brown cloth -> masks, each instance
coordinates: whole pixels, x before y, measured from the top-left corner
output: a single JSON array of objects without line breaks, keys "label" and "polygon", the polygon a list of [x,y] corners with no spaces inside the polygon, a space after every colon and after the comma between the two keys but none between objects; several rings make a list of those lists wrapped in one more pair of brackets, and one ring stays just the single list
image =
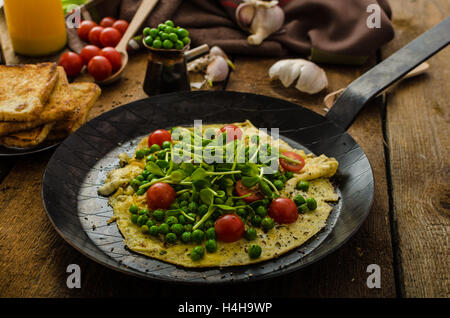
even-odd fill
[{"label": "brown cloth", "polygon": [[[191,47],[206,43],[210,45],[218,45],[229,54],[279,57],[289,55],[313,56],[322,57],[333,62],[351,63],[352,56],[357,63],[357,58],[366,57],[372,54],[380,47],[391,40],[394,35],[393,27],[390,21],[391,11],[387,0],[279,0],[279,6],[285,11],[285,23],[281,30],[271,35],[259,46],[252,46],[247,43],[248,33],[240,29],[235,22],[235,12],[237,7],[243,0],[223,0],[217,1],[195,0],[160,0],[155,8],[146,21],[146,25],[154,27],[168,19],[172,19],[176,25],[182,26],[189,30],[192,42]],[[130,21],[142,0],[100,0],[98,7],[100,16],[112,15]],[[381,28],[369,28],[366,23],[371,12],[367,12],[367,7],[372,4],[378,4],[381,8]],[[338,57],[349,57],[350,61],[342,59]]]}]

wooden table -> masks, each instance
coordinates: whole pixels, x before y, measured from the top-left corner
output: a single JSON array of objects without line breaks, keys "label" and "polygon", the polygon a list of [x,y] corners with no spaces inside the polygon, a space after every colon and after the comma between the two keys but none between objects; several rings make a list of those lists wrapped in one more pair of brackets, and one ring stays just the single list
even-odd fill
[{"label": "wooden table", "polygon": [[[249,295],[293,297],[449,297],[449,210],[450,204],[449,163],[449,107],[450,50],[446,49],[430,60],[431,67],[427,74],[401,83],[393,93],[372,102],[363,110],[349,131],[366,153],[373,166],[376,185],[375,201],[369,217],[357,234],[339,250],[306,269],[278,278],[244,285],[216,288],[167,285],[133,278],[106,268],[85,257],[70,246],[56,233],[46,216],[41,199],[41,186],[43,172],[52,153],[48,152],[28,157],[0,160],[0,296],[17,297],[62,297],[182,295]],[[450,11],[448,0],[392,0],[396,38],[384,48],[377,58],[363,68],[332,66],[324,66],[329,78],[328,92],[344,87],[375,63],[393,52],[446,17]],[[235,57],[236,69],[225,83],[217,85],[212,89],[231,90],[263,94],[288,100],[305,106],[319,113],[324,114],[323,93],[311,96],[300,93],[294,89],[284,89],[280,83],[268,81],[268,69],[277,60]],[[146,58],[144,52],[133,57],[120,83],[103,89],[102,95],[90,115],[91,118],[120,105],[146,97],[142,89]],[[81,289],[67,289],[66,284],[66,266],[77,263],[82,268]],[[381,288],[369,289],[366,285],[368,264],[378,264],[381,268]],[[8,52],[7,33],[2,31],[2,41]]]}]

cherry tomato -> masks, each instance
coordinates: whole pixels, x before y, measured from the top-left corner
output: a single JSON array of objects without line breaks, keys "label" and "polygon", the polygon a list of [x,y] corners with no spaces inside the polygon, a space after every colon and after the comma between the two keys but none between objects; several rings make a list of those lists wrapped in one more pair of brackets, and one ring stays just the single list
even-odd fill
[{"label": "cherry tomato", "polygon": [[101,49],[94,45],[86,45],[81,51],[80,55],[82,59],[84,64],[87,65],[91,59],[95,56],[99,55],[101,51],[99,50]]},{"label": "cherry tomato", "polygon": [[218,240],[225,242],[234,242],[240,239],[243,235],[245,230],[244,225],[240,217],[235,214],[225,214],[218,218],[215,223],[214,229],[215,229]]},{"label": "cherry tomato", "polygon": [[297,207],[294,202],[290,199],[286,198],[275,198],[272,202],[269,208],[269,213],[268,211],[269,216],[273,218],[277,223],[283,224],[287,224],[292,223],[296,221],[298,217],[298,212]]},{"label": "cherry tomato", "polygon": [[112,67],[110,62],[103,56],[95,56],[89,61],[88,66],[88,70],[89,74],[93,76],[95,80],[100,81],[105,79],[109,77],[112,73]]},{"label": "cherry tomato", "polygon": [[242,130],[238,127],[234,125],[225,125],[219,130],[222,132],[226,132],[227,134],[227,143],[236,139],[240,140],[242,136]]},{"label": "cherry tomato", "polygon": [[122,63],[122,57],[120,53],[115,49],[111,47],[106,47],[101,50],[99,54],[104,57],[108,59],[112,66],[112,72],[115,73],[121,67]]},{"label": "cherry tomato", "polygon": [[73,52],[66,52],[60,57],[59,61],[59,65],[63,67],[65,71],[68,76],[75,76],[79,74],[83,66],[83,62],[81,57],[77,54]]},{"label": "cherry tomato", "polygon": [[152,185],[148,190],[146,194],[147,202],[149,209],[155,210],[156,209],[167,209],[175,201],[176,195],[175,191],[168,183],[159,182]]},{"label": "cherry tomato", "polygon": [[112,26],[112,27],[116,29],[123,35],[126,31],[129,25],[129,23],[125,20],[116,20]]},{"label": "cherry tomato", "polygon": [[120,32],[116,29],[111,27],[107,27],[101,32],[100,37],[100,43],[101,43],[103,47],[115,47],[119,42],[122,36]]},{"label": "cherry tomato", "polygon": [[97,46],[101,46],[100,37],[101,34],[104,29],[103,27],[99,26],[94,26],[90,31],[88,36],[89,42]]},{"label": "cherry tomato", "polygon": [[114,23],[115,21],[116,23],[116,19],[115,19],[111,17],[105,17],[101,20],[100,25],[101,26],[105,28],[108,27],[112,27]]},{"label": "cherry tomato", "polygon": [[245,187],[242,183],[240,179],[239,181],[236,182],[235,189],[238,196],[243,196],[247,195],[251,193],[252,195],[249,196],[242,199],[247,203],[249,203],[260,200],[264,198],[263,194],[258,191],[257,186],[250,188]]},{"label": "cherry tomato", "polygon": [[298,154],[293,152],[283,152],[282,155],[291,158],[300,162],[301,162],[301,164],[297,164],[293,162],[288,161],[284,159],[279,160],[281,165],[285,170],[293,172],[299,172],[305,166],[305,162],[303,158]]},{"label": "cherry tomato", "polygon": [[94,21],[86,20],[84,21],[82,21],[77,31],[78,35],[80,39],[86,42],[90,40],[89,39],[88,37],[90,32],[93,27],[97,26],[97,25]]},{"label": "cherry tomato", "polygon": [[163,129],[158,129],[150,134],[148,141],[148,145],[150,148],[153,144],[157,144],[161,147],[163,142],[166,141],[171,141],[171,133]]}]

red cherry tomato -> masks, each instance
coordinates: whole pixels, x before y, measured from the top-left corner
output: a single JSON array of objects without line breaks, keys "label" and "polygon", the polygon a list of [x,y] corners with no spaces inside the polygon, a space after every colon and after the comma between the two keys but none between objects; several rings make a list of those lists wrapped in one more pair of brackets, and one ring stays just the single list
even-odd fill
[{"label": "red cherry tomato", "polygon": [[148,190],[146,195],[148,207],[153,210],[156,209],[168,209],[170,205],[174,202],[176,197],[176,193],[174,189],[170,185],[166,183],[159,182],[152,185]]},{"label": "red cherry tomato", "polygon": [[101,32],[100,37],[100,43],[101,43],[103,47],[115,47],[119,42],[122,36],[120,32],[116,29],[111,27],[107,27]]},{"label": "red cherry tomato", "polygon": [[82,59],[84,64],[87,65],[91,59],[95,56],[99,55],[101,51],[99,50],[101,49],[94,45],[86,45],[81,51],[80,55]]},{"label": "red cherry tomato", "polygon": [[104,57],[108,59],[112,66],[112,72],[115,73],[121,67],[122,63],[122,57],[120,53],[115,49],[111,47],[106,47],[101,50],[99,54]]},{"label": "red cherry tomato", "polygon": [[242,130],[238,127],[234,125],[225,125],[219,130],[222,132],[226,132],[227,134],[227,143],[236,139],[240,140],[242,136]]},{"label": "red cherry tomato", "polygon": [[246,187],[242,184],[241,180],[240,180],[236,182],[235,189],[238,196],[244,196],[250,194],[252,194],[249,196],[242,199],[247,203],[249,203],[260,200],[264,198],[263,194],[258,191],[256,186],[251,188]]},{"label": "red cherry tomato", "polygon": [[101,34],[104,29],[103,27],[99,26],[94,26],[90,31],[88,36],[89,42],[97,46],[101,46],[100,37]]},{"label": "red cherry tomato", "polygon": [[105,17],[101,20],[100,25],[101,26],[105,28],[108,27],[112,27],[114,23],[115,21],[116,23],[116,19],[115,19],[111,17]]},{"label": "red cherry tomato", "polygon": [[103,56],[95,56],[89,61],[88,66],[88,70],[89,74],[93,76],[95,80],[100,81],[105,79],[109,77],[112,73],[112,67],[110,62]]},{"label": "red cherry tomato", "polygon": [[293,172],[299,172],[305,166],[305,162],[304,160],[299,154],[291,152],[283,152],[282,155],[291,158],[300,162],[302,162],[299,164],[282,159],[279,160],[281,165],[285,170]]},{"label": "red cherry tomato", "polygon": [[123,35],[126,31],[129,25],[127,21],[125,20],[116,20],[112,26],[112,27],[116,29]]},{"label": "red cherry tomato", "polygon": [[165,141],[171,141],[171,133],[166,130],[162,129],[158,129],[150,134],[148,141],[148,145],[150,148],[153,144],[157,144],[162,147],[162,143]]},{"label": "red cherry tomato", "polygon": [[225,214],[217,219],[215,223],[214,229],[215,229],[218,240],[225,242],[234,242],[240,239],[243,235],[245,230],[244,225],[241,219],[235,214]]},{"label": "red cherry tomato", "polygon": [[80,39],[86,42],[90,40],[89,39],[88,37],[90,32],[93,27],[97,26],[97,25],[94,21],[86,20],[81,22],[79,27],[77,31],[78,35]]},{"label": "red cherry tomato", "polygon": [[269,213],[268,211],[269,216],[273,218],[277,223],[283,224],[287,224],[292,223],[296,221],[298,217],[298,212],[297,208],[295,204],[291,199],[285,198],[275,198],[272,202],[269,208]]},{"label": "red cherry tomato", "polygon": [[80,56],[77,54],[73,52],[66,52],[60,57],[59,61],[59,65],[63,67],[65,71],[68,76],[75,76],[79,74],[83,66],[83,62]]}]

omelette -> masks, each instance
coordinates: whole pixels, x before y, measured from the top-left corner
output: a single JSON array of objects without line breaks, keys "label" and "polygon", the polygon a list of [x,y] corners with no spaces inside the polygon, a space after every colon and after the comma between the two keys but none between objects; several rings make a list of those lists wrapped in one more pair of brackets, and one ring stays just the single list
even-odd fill
[{"label": "omelette", "polygon": [[[187,144],[179,140],[172,129],[171,138],[160,145],[155,146],[155,132],[139,141],[133,156],[124,153],[119,155],[119,168],[109,172],[104,184],[98,189],[100,195],[109,196],[109,203],[114,212],[111,222],[115,221],[124,238],[125,245],[132,251],[173,264],[191,268],[236,266],[255,263],[275,258],[303,244],[325,227],[333,207],[328,203],[339,201],[330,179],[337,172],[338,162],[333,158],[329,158],[324,155],[317,156],[292,147],[282,140],[273,138],[264,131],[259,130],[249,121],[224,125],[204,125],[199,132],[192,127],[177,127],[192,140],[199,137],[200,143]],[[206,163],[207,157],[198,159],[199,149],[204,151],[214,149],[217,155],[218,149],[233,149],[232,156],[224,153],[225,163]],[[260,153],[264,145],[273,145],[267,159],[264,163]],[[154,200],[153,191],[157,186],[165,190]],[[225,141],[223,146],[215,144],[219,139]],[[178,162],[175,154],[177,149],[179,155]]]}]

